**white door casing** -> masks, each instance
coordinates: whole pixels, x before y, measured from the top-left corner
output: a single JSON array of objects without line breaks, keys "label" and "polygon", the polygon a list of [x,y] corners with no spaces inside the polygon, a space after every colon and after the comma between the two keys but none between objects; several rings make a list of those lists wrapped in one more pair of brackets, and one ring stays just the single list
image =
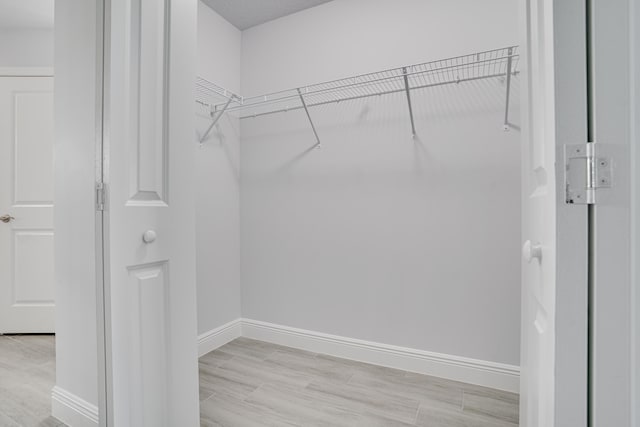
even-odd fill
[{"label": "white door casing", "polygon": [[631,382],[631,424],[636,427],[640,426],[640,142],[640,10],[640,5],[637,1],[632,3],[629,18],[632,24],[630,29],[631,37],[630,49],[632,53],[630,62],[631,106],[630,159],[632,167],[630,172],[631,188],[631,271],[631,316],[632,320],[631,333],[632,338],[631,359]]},{"label": "white door casing", "polygon": [[105,77],[104,182],[108,191],[105,217],[105,298],[107,310],[107,381],[110,406],[108,410],[109,426],[196,426],[199,422],[198,397],[195,274],[195,229],[193,179],[194,150],[193,137],[197,0],[115,0],[106,2],[105,41]]},{"label": "white door casing", "polygon": [[53,240],[54,236],[53,223],[53,77],[35,76],[2,76],[0,83],[0,216],[9,216],[8,222],[0,222],[0,333],[54,333],[54,290],[53,269],[54,257]]},{"label": "white door casing", "polygon": [[530,243],[522,248],[530,262],[524,261],[522,273],[522,309],[520,425],[524,427],[585,426],[587,422],[587,381],[588,211],[585,205],[568,205],[564,203],[564,178],[563,145],[587,143],[585,5],[583,1],[521,0],[524,72],[522,132],[523,138],[522,185],[523,191],[523,240]]},{"label": "white door casing", "polygon": [[632,270],[631,250],[633,237],[631,219],[630,167],[637,168],[629,156],[630,146],[638,144],[638,140],[632,141],[633,119],[630,113],[637,109],[639,98],[633,91],[634,65],[640,54],[639,47],[633,39],[638,30],[637,9],[640,5],[634,0],[615,1],[591,0],[589,25],[590,43],[591,136],[599,152],[610,158],[613,175],[612,188],[603,191],[603,196],[593,208],[593,251],[592,307],[591,418],[593,427],[624,426],[638,426],[632,421],[634,406],[632,399],[632,347],[634,340],[632,335],[633,291]]}]

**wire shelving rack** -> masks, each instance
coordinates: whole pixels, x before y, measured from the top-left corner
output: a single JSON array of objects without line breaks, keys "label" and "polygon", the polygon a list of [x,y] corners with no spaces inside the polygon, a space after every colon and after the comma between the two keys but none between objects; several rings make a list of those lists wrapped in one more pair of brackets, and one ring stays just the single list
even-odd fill
[{"label": "wire shelving rack", "polygon": [[[238,111],[241,119],[245,119],[301,109],[305,111],[319,146],[320,140],[309,111],[312,107],[370,97],[405,92],[413,137],[416,132],[411,95],[413,91],[426,89],[432,87],[493,78],[505,79],[505,109],[503,129],[509,130],[509,103],[512,77],[518,73],[519,57],[518,46],[508,47],[380,71],[252,97],[242,97],[229,92],[210,82],[198,80],[196,91],[209,101],[197,98],[198,102],[207,102],[215,121],[226,111]],[[223,100],[216,102],[210,99],[221,96]]]},{"label": "wire shelving rack", "polygon": [[195,98],[196,103],[207,110],[213,121],[200,139],[201,144],[207,137],[215,125],[226,111],[234,105],[242,105],[242,97],[202,77],[196,77]]}]

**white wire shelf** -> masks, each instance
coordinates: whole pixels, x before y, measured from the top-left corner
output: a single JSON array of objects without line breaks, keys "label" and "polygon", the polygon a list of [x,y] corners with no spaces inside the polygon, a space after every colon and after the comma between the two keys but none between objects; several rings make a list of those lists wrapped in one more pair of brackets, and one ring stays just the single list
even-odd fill
[{"label": "white wire shelf", "polygon": [[215,113],[217,105],[219,107],[230,100],[234,103],[240,105],[242,104],[242,97],[208,80],[201,77],[196,77],[196,103],[197,103]]},{"label": "white wire shelf", "polygon": [[215,125],[220,119],[225,112],[233,104],[242,105],[242,97],[217,85],[210,81],[201,77],[196,77],[195,97],[196,103],[207,109],[208,114],[212,117],[212,122],[208,128],[200,138],[200,143],[203,143]]},{"label": "white wire shelf", "polygon": [[[240,97],[232,93],[233,106],[229,100],[229,94],[221,102],[208,104],[213,111],[239,111],[241,119],[245,119],[301,109],[305,110],[319,145],[320,141],[308,109],[318,106],[370,97],[403,92],[406,94],[411,123],[412,135],[416,134],[411,97],[412,91],[438,86],[492,78],[506,78],[505,114],[503,126],[505,130],[509,129],[508,115],[511,77],[518,73],[519,58],[518,45],[497,49],[370,73],[252,97]],[[228,92],[211,83],[207,82],[222,91],[223,95]]]}]

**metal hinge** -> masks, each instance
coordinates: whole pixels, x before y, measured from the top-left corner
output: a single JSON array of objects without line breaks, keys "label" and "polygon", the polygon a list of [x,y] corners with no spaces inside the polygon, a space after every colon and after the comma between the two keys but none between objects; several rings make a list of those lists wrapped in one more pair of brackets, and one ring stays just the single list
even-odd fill
[{"label": "metal hinge", "polygon": [[569,204],[596,204],[602,194],[612,187],[612,159],[610,155],[606,155],[608,144],[585,143],[587,144],[575,144],[565,145],[565,202]]},{"label": "metal hinge", "polygon": [[103,182],[99,182],[97,183],[96,184],[96,210],[99,211],[103,211],[105,210],[106,200],[106,186]]}]

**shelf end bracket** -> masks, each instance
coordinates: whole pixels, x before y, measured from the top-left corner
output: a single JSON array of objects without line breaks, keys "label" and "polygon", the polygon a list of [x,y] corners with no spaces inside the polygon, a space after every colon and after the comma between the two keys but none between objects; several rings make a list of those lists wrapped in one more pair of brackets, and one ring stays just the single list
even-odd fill
[{"label": "shelf end bracket", "polygon": [[224,105],[221,110],[216,113],[212,111],[212,122],[200,139],[200,145],[204,142],[213,128],[220,119],[234,99],[234,96],[228,98],[227,102]]},{"label": "shelf end bracket", "polygon": [[513,49],[511,46],[508,50],[508,55],[506,69],[506,90],[505,111],[503,127],[504,132],[510,130],[509,117],[510,90],[511,88],[512,66]]},{"label": "shelf end bracket", "polygon": [[300,89],[301,88],[296,88],[297,92],[299,96],[301,103],[304,109],[316,139],[316,147],[319,148],[321,144],[318,134],[310,114],[305,100]]},{"label": "shelf end bracket", "polygon": [[405,91],[407,99],[410,117],[412,133],[412,137],[416,137],[416,132],[414,118],[411,98],[410,91],[410,87],[408,77],[407,68],[403,66],[402,70],[404,79],[404,83]]}]

